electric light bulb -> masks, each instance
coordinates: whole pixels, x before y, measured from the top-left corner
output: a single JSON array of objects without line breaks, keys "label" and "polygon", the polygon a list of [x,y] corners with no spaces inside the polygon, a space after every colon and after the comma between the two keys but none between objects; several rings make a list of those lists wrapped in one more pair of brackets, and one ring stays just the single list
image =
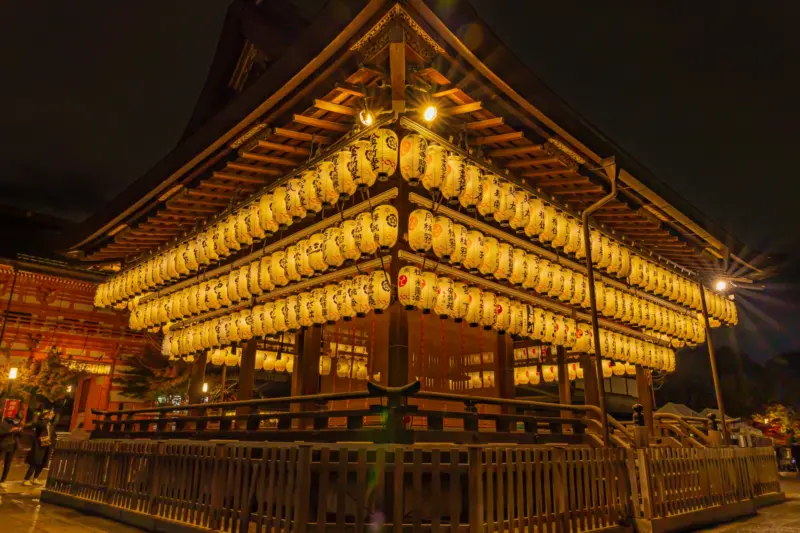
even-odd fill
[{"label": "electric light bulb", "polygon": [[436,107],[432,105],[428,105],[425,109],[423,113],[423,117],[426,122],[432,122],[436,118],[438,113]]}]

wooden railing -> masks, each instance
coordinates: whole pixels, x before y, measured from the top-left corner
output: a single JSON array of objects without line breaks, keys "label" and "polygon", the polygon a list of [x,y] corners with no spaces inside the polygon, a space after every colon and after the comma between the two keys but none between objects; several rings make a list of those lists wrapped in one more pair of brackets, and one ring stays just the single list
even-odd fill
[{"label": "wooden railing", "polygon": [[[603,442],[599,408],[593,406],[561,404],[419,391],[419,383],[396,388],[382,387],[369,382],[368,390],[362,391],[252,400],[114,411],[93,411],[101,418],[92,434],[92,439],[125,438],[175,439],[185,438],[196,440],[229,439],[253,441],[298,441],[330,442],[351,441],[382,443],[444,442],[463,443],[502,443],[539,444],[551,442],[581,444]],[[609,418],[614,444],[628,446],[633,440],[629,431],[613,417]],[[447,404],[457,408],[439,409],[425,408],[426,401],[430,404]],[[360,407],[341,409],[344,402],[357,402]],[[592,440],[586,438],[587,430],[593,434]],[[412,422],[424,421],[421,427]]]},{"label": "wooden railing", "polygon": [[719,448],[648,448],[629,451],[628,465],[631,470],[631,482],[634,496],[633,513],[635,517],[650,519],[667,517],[692,511],[744,501],[763,495],[781,491],[774,451],[770,448]]},{"label": "wooden railing", "polygon": [[578,532],[598,530],[635,518],[657,519],[738,502],[780,491],[774,455],[770,449],[692,448],[631,450],[569,446],[415,444],[334,444],[97,440],[58,442],[44,494],[61,495],[197,527],[229,532],[308,531],[363,531],[368,527],[380,530]]}]

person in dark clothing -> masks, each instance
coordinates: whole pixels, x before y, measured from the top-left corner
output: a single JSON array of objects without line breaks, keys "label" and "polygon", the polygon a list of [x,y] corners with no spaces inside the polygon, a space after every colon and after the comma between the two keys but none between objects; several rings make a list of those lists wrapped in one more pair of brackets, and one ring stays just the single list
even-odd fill
[{"label": "person in dark clothing", "polygon": [[50,458],[51,452],[55,444],[56,436],[53,422],[54,418],[54,411],[47,411],[31,426],[34,432],[33,437],[33,444],[26,460],[29,466],[23,482],[23,486],[40,485],[38,478]]},{"label": "person in dark clothing", "polygon": [[20,432],[22,428],[22,422],[21,415],[18,414],[14,417],[8,417],[0,423],[0,456],[2,456],[3,464],[2,476],[0,478],[0,489],[6,489],[6,482],[15,453],[18,449]]}]

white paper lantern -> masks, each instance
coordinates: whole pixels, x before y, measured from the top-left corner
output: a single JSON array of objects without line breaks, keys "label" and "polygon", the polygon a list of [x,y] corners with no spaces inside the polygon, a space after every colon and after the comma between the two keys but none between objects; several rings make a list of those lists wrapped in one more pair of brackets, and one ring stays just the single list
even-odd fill
[{"label": "white paper lantern", "polygon": [[363,139],[357,141],[350,145],[351,157],[350,170],[357,188],[362,190],[372,186],[375,182],[377,178],[377,169],[374,165],[375,162],[372,151],[372,144],[368,139]]},{"label": "white paper lantern", "polygon": [[324,238],[322,254],[322,259],[325,264],[331,267],[338,268],[344,263],[344,256],[341,251],[340,246],[342,239],[342,230],[338,227],[328,227],[323,233]]},{"label": "white paper lantern", "polygon": [[486,174],[481,177],[480,185],[481,187],[481,196],[477,206],[478,211],[482,216],[487,217],[493,216],[494,212],[500,207],[500,182],[498,177],[492,174]]},{"label": "white paper lantern", "polygon": [[421,180],[424,175],[426,166],[426,152],[428,144],[425,138],[418,134],[408,134],[401,139],[400,150],[400,166],[401,174],[406,181],[412,186],[419,186]]},{"label": "white paper lantern", "polygon": [[499,203],[497,208],[493,214],[494,220],[504,227],[508,226],[511,219],[515,214],[515,199],[516,189],[511,183],[504,181],[499,184]]},{"label": "white paper lantern", "polygon": [[429,313],[434,307],[436,303],[437,291],[436,293],[437,281],[437,276],[431,272],[423,272],[421,278],[421,293],[420,300],[418,305],[423,312],[424,313]]},{"label": "white paper lantern", "polygon": [[472,273],[477,273],[481,264],[483,263],[484,250],[485,242],[483,234],[476,230],[469,230],[467,233],[467,249],[465,258],[462,265]]},{"label": "white paper lantern", "polygon": [[478,268],[479,272],[485,276],[491,278],[497,270],[499,265],[498,249],[499,245],[497,239],[490,237],[484,237],[484,247],[482,261]]},{"label": "white paper lantern", "polygon": [[453,291],[454,297],[453,308],[450,315],[455,321],[456,323],[460,323],[467,315],[470,300],[469,289],[465,283],[455,282],[453,286]]},{"label": "white paper lantern", "polygon": [[425,188],[430,191],[438,191],[442,186],[446,174],[447,160],[447,152],[442,146],[434,143],[429,143],[426,150],[425,171],[422,179],[422,183]]},{"label": "white paper lantern", "polygon": [[450,204],[455,205],[459,204],[459,197],[465,188],[466,182],[464,158],[457,154],[450,154],[446,159],[446,167],[444,179],[441,186],[441,192],[443,196]]},{"label": "white paper lantern", "polygon": [[325,271],[328,267],[324,260],[323,250],[325,242],[325,237],[323,233],[316,233],[309,239],[306,251],[309,265],[314,271],[316,273]]},{"label": "white paper lantern", "polygon": [[494,329],[503,334],[507,331],[511,324],[511,302],[506,296],[498,296],[495,300],[495,308],[496,314],[495,321],[493,325]]},{"label": "white paper lantern", "polygon": [[391,283],[388,273],[382,270],[378,270],[370,274],[369,295],[369,302],[370,306],[377,314],[381,314],[388,307],[391,302]]},{"label": "white paper lantern", "polygon": [[476,327],[479,325],[482,311],[482,297],[483,291],[477,287],[470,287],[468,290],[468,295],[467,310],[464,319],[468,322],[471,327]]},{"label": "white paper lantern", "polygon": [[303,206],[309,214],[321,212],[322,207],[322,195],[323,195],[321,179],[319,173],[315,170],[306,170],[301,176],[303,191],[302,197],[303,201]]},{"label": "white paper lantern", "polygon": [[433,242],[433,232],[434,218],[432,212],[422,209],[417,209],[412,212],[409,217],[408,229],[409,243],[412,250],[418,253],[423,253],[430,250]]},{"label": "white paper lantern", "polygon": [[468,246],[468,231],[466,227],[460,224],[453,223],[453,229],[454,247],[449,260],[451,264],[460,265],[465,261],[467,254]]},{"label": "white paper lantern", "polygon": [[375,236],[381,252],[387,252],[396,244],[398,236],[398,214],[397,210],[393,205],[385,204],[375,208],[373,215],[373,223]]},{"label": "white paper lantern", "polygon": [[273,284],[281,287],[287,285],[289,282],[289,278],[286,271],[287,263],[286,253],[282,251],[276,251],[271,255],[270,272],[270,279]]},{"label": "white paper lantern", "polygon": [[398,299],[407,311],[419,306],[421,300],[422,290],[422,273],[419,268],[412,266],[405,266],[400,269],[398,276]]},{"label": "white paper lantern", "polygon": [[542,365],[542,375],[545,382],[550,383],[557,381],[558,377],[558,366],[554,365]]},{"label": "white paper lantern", "polygon": [[478,166],[467,162],[464,166],[464,186],[459,197],[459,203],[469,212],[474,212],[477,205],[481,198],[481,182],[482,174]]},{"label": "white paper lantern", "polygon": [[496,296],[495,294],[489,291],[483,291],[481,298],[481,315],[480,324],[487,330],[494,326],[497,319]]},{"label": "white paper lantern", "polygon": [[449,260],[450,256],[453,252],[455,247],[455,240],[452,220],[443,216],[435,216],[433,223],[433,232],[432,247],[436,256],[444,260]]},{"label": "white paper lantern", "polygon": [[324,313],[325,321],[329,324],[333,324],[341,318],[341,311],[343,300],[343,289],[339,284],[335,283],[324,286],[326,302]]},{"label": "white paper lantern", "polygon": [[370,310],[369,291],[370,293],[370,277],[367,275],[358,275],[353,280],[352,291],[351,291],[353,307],[356,312],[356,316],[360,317],[364,317]]},{"label": "white paper lantern", "polygon": [[380,128],[369,135],[367,139],[370,144],[367,152],[374,172],[376,172],[378,181],[385,181],[396,172],[398,157],[398,138],[395,132],[386,128]]}]

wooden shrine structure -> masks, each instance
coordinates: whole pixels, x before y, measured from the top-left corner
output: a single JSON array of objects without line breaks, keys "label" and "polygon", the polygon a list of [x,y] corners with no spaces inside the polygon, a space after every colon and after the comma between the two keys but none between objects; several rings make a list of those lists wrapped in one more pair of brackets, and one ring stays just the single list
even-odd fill
[{"label": "wooden shrine structure", "polygon": [[[188,405],[101,411],[90,441],[59,443],[43,499],[113,516],[149,529],[208,528],[227,531],[385,530],[572,531],[615,529],[668,530],[754,512],[757,505],[782,500],[773,451],[729,448],[726,427],[713,420],[653,415],[651,376],[674,371],[680,348],[707,342],[716,371],[710,328],[737,324],[735,301],[709,288],[735,262],[739,278],[763,274],[728,248],[733,243],[558,99],[507,51],[466,2],[331,0],[310,22],[273,3],[234,2],[199,109],[181,145],[82,229],[69,253],[77,259],[122,262],[122,269],[99,286],[93,304],[130,310],[130,329],[161,335],[163,356],[193,363]],[[642,407],[625,423],[606,412],[606,379],[635,375]],[[204,384],[207,365],[239,365],[238,401],[207,404]],[[258,399],[253,390],[255,372],[290,375],[291,395]],[[559,401],[542,402],[535,389],[542,382],[558,383]],[[584,404],[573,403],[571,381],[583,384]]]}]

